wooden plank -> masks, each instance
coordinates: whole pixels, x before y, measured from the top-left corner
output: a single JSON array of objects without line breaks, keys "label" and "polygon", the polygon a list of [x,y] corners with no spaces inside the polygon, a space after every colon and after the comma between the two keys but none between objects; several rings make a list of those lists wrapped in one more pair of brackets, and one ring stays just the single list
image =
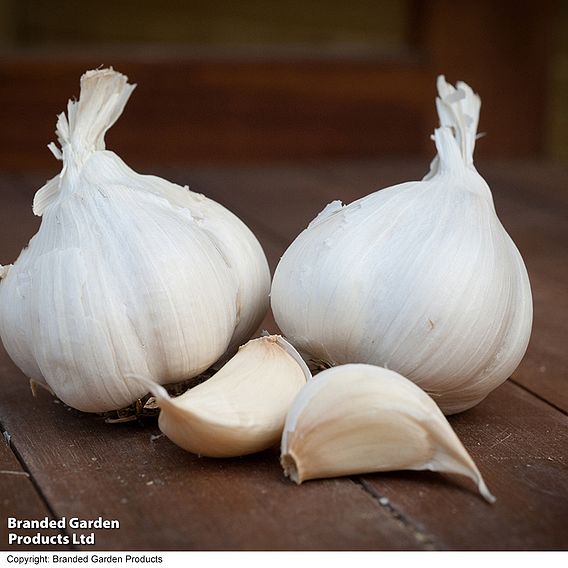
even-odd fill
[{"label": "wooden plank", "polygon": [[3,394],[0,404],[0,417],[12,433],[12,440],[57,516],[103,517],[121,521],[120,531],[96,531],[96,549],[114,550],[271,549],[413,549],[422,547],[407,530],[358,485],[347,479],[324,481],[298,487],[285,479],[278,463],[278,451],[270,451],[246,458],[219,460],[201,458],[183,451],[160,435],[155,423],[109,425],[95,415],[83,414],[59,404],[43,389],[34,400],[29,392],[26,380],[10,362],[2,349],[0,383]]},{"label": "wooden plank", "polygon": [[[58,516],[87,510],[89,515],[118,516],[124,523],[118,537],[108,532],[98,534],[97,546],[104,548],[353,548],[416,547],[427,548],[494,547],[487,530],[466,522],[469,533],[459,531],[459,522],[444,520],[453,527],[445,528],[436,511],[450,511],[459,520],[465,510],[480,524],[487,521],[501,537],[502,547],[566,548],[558,532],[566,524],[566,417],[510,382],[493,393],[483,404],[451,421],[478,462],[500,502],[490,508],[464,486],[440,482],[440,476],[424,473],[365,476],[360,486],[348,480],[313,482],[296,489],[282,478],[275,451],[237,460],[216,461],[196,458],[175,448],[165,438],[151,439],[157,432],[154,424],[110,426],[93,417],[63,408],[42,391],[36,400],[24,396],[27,388],[20,373],[12,368],[0,376],[5,397],[0,402],[0,418],[13,430],[16,446]],[[205,192],[237,212],[259,235],[273,266],[290,239],[333,197],[350,201],[374,188],[417,176],[424,171],[424,164],[400,161],[380,163],[335,164],[292,167],[178,169],[164,176]],[[14,197],[13,211],[0,217],[0,227],[8,223],[12,237],[9,253],[28,240],[30,228],[38,221],[29,212],[30,189],[20,192],[21,182],[0,186],[4,197]],[[504,191],[494,188],[498,205],[514,221],[532,205],[509,197],[510,186],[503,183]],[[525,238],[552,225],[544,196]],[[550,296],[542,296],[543,306],[562,289],[551,288],[550,265],[538,264],[542,290],[547,287]],[[32,437],[38,429],[43,432],[41,446]],[[391,505],[378,508],[379,498],[388,497]],[[29,423],[22,422],[22,412],[34,419]],[[27,177],[25,183],[36,189],[37,184]],[[555,369],[564,360],[559,350]],[[538,258],[538,247],[531,251],[531,258]],[[535,328],[535,334],[540,337],[544,328]],[[9,366],[4,353],[2,362]]]},{"label": "wooden plank", "polygon": [[568,522],[568,418],[509,381],[474,409],[451,418],[450,422],[476,462],[497,501],[492,507],[480,498],[471,499],[472,484],[457,477],[423,472],[376,474],[364,477],[365,482],[398,513],[428,538],[433,538],[439,547],[456,550],[517,550],[568,549],[566,526]]},{"label": "wooden plank", "polygon": [[[568,298],[566,294],[566,284],[543,279],[539,274],[530,273],[535,313],[531,338],[528,350],[521,364],[513,374],[511,379],[567,413],[568,409],[568,365],[566,358],[565,338],[567,334],[565,313],[568,313]],[[530,272],[532,265],[527,263]]]},{"label": "wooden plank", "polygon": [[[11,533],[22,536],[32,536],[38,531],[18,529],[7,529],[7,519],[11,517],[18,519],[36,519],[40,520],[46,517],[53,518],[42,497],[35,488],[28,472],[23,469],[10,447],[10,436],[8,432],[2,431],[3,436],[0,440],[0,507],[2,527],[0,539],[0,550],[22,551],[26,550],[31,551],[38,550],[38,546],[31,544],[19,544],[15,542],[9,543],[8,534]],[[63,545],[46,545],[41,547],[50,550],[65,550],[71,547]],[[57,534],[64,534],[57,530],[44,530],[41,534],[57,538]],[[0,373],[3,373],[3,364],[0,362]]]}]

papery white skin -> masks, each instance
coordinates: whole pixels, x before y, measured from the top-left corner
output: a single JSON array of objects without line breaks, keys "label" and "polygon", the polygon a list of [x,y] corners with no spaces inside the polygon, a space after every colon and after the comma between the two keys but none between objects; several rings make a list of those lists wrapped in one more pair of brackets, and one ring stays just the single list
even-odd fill
[{"label": "papery white skin", "polygon": [[495,499],[488,489],[477,467],[440,410],[429,396],[413,383],[394,371],[366,364],[347,364],[325,370],[304,386],[292,403],[286,419],[281,444],[281,460],[285,473],[298,483],[306,480],[383,471],[406,470],[427,470],[460,474],[472,479],[485,499],[492,503]]},{"label": "papery white skin", "polygon": [[238,351],[213,377],[175,398],[170,397],[165,389],[144,377],[138,377],[154,396],[161,409],[159,420],[160,429],[170,440],[188,451],[210,457],[234,457],[261,451],[275,445],[280,439],[288,410],[293,399],[311,377],[308,367],[294,348],[280,336],[274,335],[251,340]]},{"label": "papery white skin", "polygon": [[434,135],[438,155],[429,174],[421,181],[405,183],[381,190],[343,207],[340,202],[331,203],[293,242],[281,259],[274,276],[271,294],[273,313],[281,330],[297,348],[329,364],[368,363],[392,369],[411,379],[432,396],[447,415],[473,407],[511,375],[526,352],[532,325],[532,300],[528,276],[521,255],[497,217],[489,187],[472,164],[480,102],[478,97],[462,82],[456,91],[440,76],[438,107],[441,123]]},{"label": "papery white skin", "polygon": [[175,382],[195,376],[217,361],[231,345],[235,346],[250,337],[262,319],[267,308],[270,277],[265,255],[251,231],[234,215],[214,201],[157,177],[137,174],[114,153],[105,150],[104,135],[120,115],[134,87],[128,84],[126,77],[110,69],[87,72],[81,79],[81,99],[68,105],[68,117],[61,113],[57,127],[62,153],[52,144],[52,152],[63,160],[63,171],[35,194],[34,212],[43,217],[39,231],[0,282],[0,335],[7,352],[24,373],[36,382],[46,382],[63,402],[82,411],[99,412],[125,407],[147,392],[140,383],[125,378],[132,374],[150,375],[161,384]]}]

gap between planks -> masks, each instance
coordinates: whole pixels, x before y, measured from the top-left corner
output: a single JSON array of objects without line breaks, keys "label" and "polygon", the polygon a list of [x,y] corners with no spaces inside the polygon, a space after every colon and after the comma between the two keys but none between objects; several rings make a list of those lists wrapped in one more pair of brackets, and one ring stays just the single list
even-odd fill
[{"label": "gap between planks", "polygon": [[547,405],[557,411],[564,416],[568,416],[568,412],[554,403],[540,395],[526,386],[514,379],[515,378],[509,377],[508,381],[514,385]]},{"label": "gap between planks", "polygon": [[425,550],[431,551],[440,549],[436,544],[435,539],[430,535],[421,530],[409,519],[402,514],[392,503],[386,496],[382,495],[370,484],[363,478],[359,476],[354,476],[349,478],[356,484],[376,502],[377,506],[387,511],[394,521],[398,523],[402,529],[408,532],[416,542],[418,546]]},{"label": "gap between planks", "polygon": [[[12,454],[22,469],[22,472],[7,472],[5,473],[24,475],[30,482],[38,498],[45,508],[52,520],[56,520],[59,518],[51,504],[42,490],[42,488],[34,477],[30,469],[20,453],[17,447],[13,442],[13,438],[0,420],[0,433],[7,448]],[[58,533],[70,537],[66,529],[58,529]],[[75,545],[70,544],[69,549],[74,551],[79,550]]]}]

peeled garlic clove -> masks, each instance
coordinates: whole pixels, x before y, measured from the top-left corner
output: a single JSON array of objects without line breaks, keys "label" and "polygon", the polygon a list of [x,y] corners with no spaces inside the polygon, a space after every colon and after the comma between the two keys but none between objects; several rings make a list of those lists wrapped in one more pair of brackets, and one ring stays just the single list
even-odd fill
[{"label": "peeled garlic clove", "polygon": [[161,409],[159,424],[161,431],[177,445],[191,452],[207,457],[233,457],[257,452],[271,447],[279,441],[288,409],[295,396],[311,377],[310,371],[296,350],[280,336],[266,336],[250,341],[210,379],[175,398],[171,398],[163,387],[145,381]]},{"label": "peeled garlic clove", "polygon": [[473,407],[511,375],[521,361],[528,345],[532,322],[532,300],[528,275],[521,255],[497,217],[490,189],[472,164],[480,106],[479,97],[463,82],[454,88],[439,77],[437,106],[441,124],[434,136],[438,154],[428,175],[421,181],[405,183],[378,191],[343,207],[339,201],[327,206],[292,243],[278,263],[272,284],[271,299],[275,319],[285,336],[302,352],[333,365],[348,363],[369,363],[398,371],[430,394],[447,415]]},{"label": "peeled garlic clove", "polygon": [[298,484],[305,480],[392,470],[428,470],[465,475],[476,483],[481,494],[487,501],[494,502],[495,498],[489,491],[478,469],[440,410],[430,397],[412,382],[395,372],[368,364],[349,364],[328,369],[320,373],[301,390],[289,410],[284,429],[281,446],[281,461],[285,474]]},{"label": "peeled garlic clove", "polygon": [[146,393],[143,386],[126,378],[131,375],[151,376],[161,384],[178,382],[202,373],[233,347],[248,339],[258,326],[267,309],[270,274],[264,253],[256,238],[240,219],[212,200],[155,176],[141,175],[129,168],[116,154],[105,149],[104,135],[120,116],[134,88],[123,75],[109,68],[86,72],[81,79],[81,95],[78,101],[69,101],[67,113],[58,116],[57,133],[61,149],[52,144],[49,149],[63,162],[62,172],[36,193],[32,210],[43,218],[39,230],[11,268],[0,270],[0,336],[8,354],[24,374],[35,381],[48,384],[63,402],[82,411],[100,412],[124,408]]}]

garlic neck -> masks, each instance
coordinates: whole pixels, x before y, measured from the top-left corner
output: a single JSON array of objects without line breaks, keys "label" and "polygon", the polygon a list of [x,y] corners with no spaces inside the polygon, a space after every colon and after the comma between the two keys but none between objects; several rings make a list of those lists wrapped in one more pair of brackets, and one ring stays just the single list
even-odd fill
[{"label": "garlic neck", "polygon": [[79,173],[90,156],[94,154],[97,150],[79,145],[65,144],[62,148],[62,160],[64,164],[61,175],[70,178],[72,178]]},{"label": "garlic neck", "polygon": [[78,101],[70,100],[67,107],[67,114],[61,113],[58,117],[56,131],[61,150],[52,142],[48,147],[56,158],[63,161],[63,168],[59,176],[49,181],[35,194],[33,210],[35,214],[41,216],[47,207],[75,190],[75,183],[82,169],[90,157],[97,152],[105,150],[104,136],[121,115],[130,96],[136,85],[130,85],[126,76],[109,68],[89,71],[82,76],[80,97]]}]

